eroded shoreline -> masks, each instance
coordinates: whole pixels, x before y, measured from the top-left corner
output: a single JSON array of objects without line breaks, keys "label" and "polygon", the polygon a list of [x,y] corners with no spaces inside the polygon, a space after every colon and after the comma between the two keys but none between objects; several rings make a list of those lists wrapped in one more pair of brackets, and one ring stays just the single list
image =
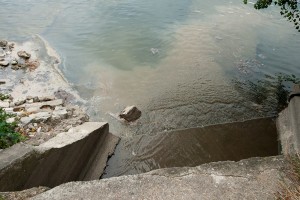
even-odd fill
[{"label": "eroded shoreline", "polygon": [[18,131],[28,139],[24,142],[33,145],[38,145],[48,140],[61,132],[67,131],[71,128],[80,125],[88,120],[89,118],[85,111],[84,104],[85,102],[71,86],[60,71],[58,67],[61,61],[55,50],[51,48],[49,44],[41,37],[36,35],[29,40],[23,43],[19,43],[9,42],[2,40],[2,45],[0,49],[1,59],[0,93],[9,97],[0,102],[0,106],[8,113],[14,114],[16,116],[9,119],[10,122],[17,121],[19,126]]}]

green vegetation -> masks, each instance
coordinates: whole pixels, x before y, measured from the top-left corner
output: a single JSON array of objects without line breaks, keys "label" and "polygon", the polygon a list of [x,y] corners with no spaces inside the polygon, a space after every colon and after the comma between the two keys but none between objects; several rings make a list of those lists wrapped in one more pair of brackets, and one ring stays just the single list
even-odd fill
[{"label": "green vegetation", "polygon": [[[300,31],[300,13],[298,8],[299,4],[297,1],[298,0],[257,0],[253,7],[256,9],[263,9],[267,8],[271,5],[279,6],[280,8],[280,14],[290,22],[292,22],[299,33]],[[246,5],[248,2],[248,0],[243,0]]]},{"label": "green vegetation", "polygon": [[25,139],[26,138],[19,133],[14,130],[17,128],[17,122],[8,123],[7,120],[8,119],[12,117],[14,117],[15,116],[11,114],[7,114],[1,107],[0,110],[0,149],[3,149],[13,145]]},{"label": "green vegetation", "polygon": [[0,196],[0,200],[5,200],[3,196],[1,194]]},{"label": "green vegetation", "polygon": [[0,93],[0,100],[2,101],[6,99],[9,99],[9,95],[7,95]]},{"label": "green vegetation", "polygon": [[276,195],[277,199],[282,200],[293,200],[300,199],[300,159],[299,155],[295,155],[293,156],[288,156],[287,159],[287,166],[285,170],[285,173],[288,179],[289,180],[283,180],[280,184],[280,189],[277,193]]}]

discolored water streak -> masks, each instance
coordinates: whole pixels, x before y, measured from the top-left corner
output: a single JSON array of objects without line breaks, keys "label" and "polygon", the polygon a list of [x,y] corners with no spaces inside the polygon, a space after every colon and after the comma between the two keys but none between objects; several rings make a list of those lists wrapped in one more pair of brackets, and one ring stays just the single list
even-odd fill
[{"label": "discolored water streak", "polygon": [[236,161],[252,157],[274,156],[279,153],[277,138],[276,126],[274,120],[270,118],[265,118],[227,124],[214,125],[206,127],[187,129],[161,133],[151,136],[145,135],[132,138],[123,139],[117,147],[115,154],[109,161],[103,178],[124,175],[142,173],[161,168],[190,166],[191,167],[210,162],[231,160]]}]

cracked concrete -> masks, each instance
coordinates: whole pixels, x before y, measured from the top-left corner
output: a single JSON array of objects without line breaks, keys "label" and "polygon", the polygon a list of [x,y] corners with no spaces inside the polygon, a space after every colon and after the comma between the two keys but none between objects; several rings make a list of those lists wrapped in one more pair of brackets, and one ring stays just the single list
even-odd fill
[{"label": "cracked concrete", "polygon": [[226,161],[228,162],[219,162],[206,164],[191,168],[169,168],[156,170],[145,174],[118,177],[94,181],[84,182],[72,182],[61,185],[37,196],[33,198],[34,200],[53,199],[62,199],[66,200],[81,199],[162,199],[166,200],[171,199],[202,199],[206,200],[221,199],[274,199],[274,193],[276,192],[280,179],[284,177],[282,170],[284,163],[283,157],[277,155],[276,157],[258,158],[253,158],[236,162]]}]

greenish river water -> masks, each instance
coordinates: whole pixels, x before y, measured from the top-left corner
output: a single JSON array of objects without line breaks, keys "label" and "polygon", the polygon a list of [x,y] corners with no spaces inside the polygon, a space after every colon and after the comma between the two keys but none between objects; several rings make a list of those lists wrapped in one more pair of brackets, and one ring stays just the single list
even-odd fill
[{"label": "greenish river water", "polygon": [[[222,0],[154,0],[150,1],[142,0],[26,0],[1,0],[0,15],[0,38],[17,41],[28,40],[33,34],[38,34],[45,38],[62,57],[61,69],[67,78],[88,102],[88,110],[92,120],[109,121],[111,132],[127,139],[142,135],[151,135],[161,132],[177,129],[189,128],[277,115],[277,99],[274,87],[278,73],[300,75],[299,64],[300,36],[289,23],[282,19],[277,8],[272,7],[262,11],[255,10],[252,4],[244,5],[241,0],[228,1]],[[141,119],[131,125],[122,123],[113,117],[127,105],[137,105],[143,113]]]}]

